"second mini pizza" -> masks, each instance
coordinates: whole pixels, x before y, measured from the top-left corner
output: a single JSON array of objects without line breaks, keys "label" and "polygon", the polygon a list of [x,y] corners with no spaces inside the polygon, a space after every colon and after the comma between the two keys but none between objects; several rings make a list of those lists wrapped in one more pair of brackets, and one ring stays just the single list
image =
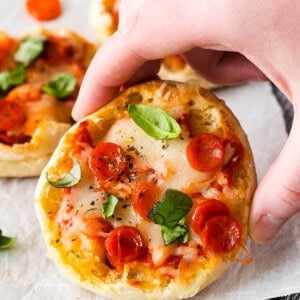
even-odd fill
[{"label": "second mini pizza", "polygon": [[36,209],[50,256],[67,278],[92,291],[113,299],[179,299],[191,297],[218,278],[232,262],[238,260],[238,254],[245,249],[249,209],[256,182],[255,170],[251,150],[244,132],[234,116],[224,103],[202,88],[195,81],[184,83],[165,81],[151,81],[128,89],[100,110],[73,126],[64,136],[40,178],[35,196]]},{"label": "second mini pizza", "polygon": [[95,47],[87,41],[73,32],[66,30],[51,31],[47,30],[37,30],[17,39],[4,34],[0,34],[0,177],[23,177],[39,175],[55,148],[59,139],[72,124],[71,111],[84,75],[90,61],[95,51]]}]

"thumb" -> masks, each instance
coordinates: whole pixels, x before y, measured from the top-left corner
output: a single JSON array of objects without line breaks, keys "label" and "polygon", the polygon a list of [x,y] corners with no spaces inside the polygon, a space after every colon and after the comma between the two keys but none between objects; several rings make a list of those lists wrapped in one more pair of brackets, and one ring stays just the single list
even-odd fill
[{"label": "thumb", "polygon": [[253,240],[260,243],[270,240],[279,230],[285,222],[300,210],[300,141],[299,137],[300,133],[300,115],[296,113],[291,133],[283,149],[278,157],[260,183],[254,196],[250,216],[250,234]]}]

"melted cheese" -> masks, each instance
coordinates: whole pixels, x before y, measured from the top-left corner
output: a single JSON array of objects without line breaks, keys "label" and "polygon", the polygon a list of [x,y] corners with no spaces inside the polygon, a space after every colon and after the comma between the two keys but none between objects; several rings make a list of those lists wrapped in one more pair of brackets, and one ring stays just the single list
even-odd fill
[{"label": "melted cheese", "polygon": [[[144,168],[152,168],[158,173],[158,185],[163,192],[168,188],[183,190],[188,188],[189,182],[201,183],[209,178],[211,174],[199,172],[191,168],[186,158],[186,154],[187,134],[183,133],[184,139],[176,139],[162,142],[149,136],[136,125],[132,119],[124,118],[115,122],[102,141],[112,142],[118,144],[124,149],[136,149],[132,152],[135,156],[135,160]],[[164,263],[172,251],[172,246],[165,247],[162,237],[160,226],[153,223],[145,221],[137,215],[132,208],[126,219],[136,222],[138,228],[145,239],[149,243],[148,246],[152,255],[152,260],[154,264],[158,266]]]},{"label": "melted cheese", "polygon": [[[77,85],[79,86],[83,77],[89,53],[89,48],[89,44],[75,35],[67,32],[62,35],[58,32],[54,37],[57,41],[57,48],[69,46],[72,47],[74,54],[66,61],[49,62],[44,57],[40,62],[39,58],[25,68],[26,82],[11,89],[6,96],[8,100],[16,101],[21,104],[24,109],[26,116],[26,121],[20,129],[15,133],[22,133],[29,136],[33,136],[40,127],[43,122],[48,121],[54,121],[58,123],[72,124],[71,113],[77,92],[68,96],[68,98],[60,100],[43,92],[42,87],[46,85],[48,81],[54,78],[59,74],[64,73],[69,73],[74,75],[77,79]],[[12,68],[11,63],[8,59],[12,56],[7,53],[7,61],[3,66],[7,71]],[[42,36],[47,40],[53,35],[49,32],[43,31],[37,33]],[[14,133],[14,129],[9,133]],[[21,43],[20,40],[16,42]]]},{"label": "melted cheese", "polygon": [[47,120],[52,120],[60,122],[64,122],[69,123],[70,119],[71,103],[69,102],[63,103],[59,103],[51,96],[44,94],[39,101],[31,102],[26,103],[25,107],[26,111],[27,118],[26,122],[24,126],[24,133],[29,135],[33,135],[40,122]]},{"label": "melted cheese", "polygon": [[[142,169],[146,169],[150,168],[155,170],[155,176],[162,195],[166,189],[171,188],[179,190],[186,190],[194,192],[200,192],[209,198],[218,198],[218,191],[210,187],[210,178],[215,174],[201,172],[194,170],[189,164],[186,158],[186,146],[188,142],[188,132],[182,132],[183,139],[179,138],[167,141],[156,140],[145,133],[136,125],[132,119],[126,117],[117,120],[100,142],[112,142],[121,146],[128,155],[132,156],[134,165]],[[158,267],[162,266],[166,260],[170,255],[179,255],[183,257],[183,260],[189,262],[197,259],[197,248],[185,246],[178,247],[177,244],[165,246],[162,236],[160,226],[150,221],[146,221],[136,213],[129,199],[125,200],[119,200],[114,213],[114,217],[109,218],[109,222],[115,227],[126,225],[137,227],[142,235],[144,240],[147,245],[152,256],[152,263]],[[74,207],[73,214],[76,214],[75,220],[72,224],[72,228],[68,230],[72,233],[80,231],[83,227],[78,216],[83,216],[92,210],[94,214],[103,217],[100,205],[106,201],[106,196],[99,189],[87,165],[87,153],[80,154],[81,164],[84,170],[83,179],[79,184],[72,188],[70,193],[66,196]],[[194,232],[190,230],[191,239],[198,243],[202,243]],[[115,190],[121,189],[124,183],[117,183],[114,187]],[[61,224],[60,219],[63,215],[61,211],[57,220]],[[131,184],[125,184],[125,191],[127,186]],[[91,181],[94,185],[91,189]],[[230,149],[226,152],[231,153]]]},{"label": "melted cheese", "polygon": [[212,175],[209,173],[205,173],[194,170],[189,164],[186,157],[187,134],[183,133],[183,140],[179,138],[167,141],[156,140],[148,135],[137,126],[132,119],[124,118],[115,122],[106,135],[103,140],[115,143],[119,145],[124,149],[135,149],[135,151],[128,152],[133,154],[140,165],[145,168],[153,168],[158,174],[158,178],[160,178],[158,185],[164,190],[168,188],[173,188],[181,190],[188,188],[189,182],[202,182],[208,179]]}]

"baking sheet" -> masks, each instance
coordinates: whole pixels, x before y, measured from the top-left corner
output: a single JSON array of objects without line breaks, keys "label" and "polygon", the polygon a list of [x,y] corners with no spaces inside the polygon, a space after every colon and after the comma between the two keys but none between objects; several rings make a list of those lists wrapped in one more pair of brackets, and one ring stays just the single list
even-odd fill
[{"label": "baking sheet", "polygon": [[[33,197],[37,178],[27,179],[0,179],[0,226],[4,234],[18,237],[16,244],[12,249],[0,252],[0,299],[7,300],[43,299],[90,300],[104,299],[78,287],[70,283],[59,274],[54,265],[47,257],[47,253],[33,206]],[[249,265],[233,264],[226,274],[194,299],[264,299],[288,294],[300,291],[300,219],[298,215],[288,222],[274,240],[264,245],[257,245],[249,240],[248,247],[254,258],[253,263]],[[248,135],[254,154],[259,179],[261,178],[282,147],[287,137],[282,116],[282,112],[273,95],[269,83],[250,83],[242,86],[223,89],[216,93],[224,99],[237,116]],[[15,0],[0,0],[0,30],[4,30],[10,34],[19,36],[37,27],[58,28],[65,27],[75,30],[92,41],[93,35],[87,20],[90,1],[76,0],[63,0],[64,10],[62,17],[54,21],[41,24],[30,18],[26,13],[24,6],[25,1]]]}]

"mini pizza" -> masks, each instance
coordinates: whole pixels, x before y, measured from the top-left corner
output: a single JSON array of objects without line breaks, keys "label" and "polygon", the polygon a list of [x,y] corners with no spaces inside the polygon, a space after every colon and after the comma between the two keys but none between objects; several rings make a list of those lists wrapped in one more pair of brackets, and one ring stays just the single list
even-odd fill
[{"label": "mini pizza", "polygon": [[48,161],[60,138],[72,124],[71,110],[77,95],[81,82],[91,58],[96,50],[94,46],[76,34],[67,30],[55,31],[40,30],[29,34],[21,39],[15,39],[3,33],[0,36],[0,177],[14,177],[37,176]]},{"label": "mini pizza", "polygon": [[[115,32],[118,26],[118,16],[119,6],[120,0],[92,0],[90,10],[90,23],[94,33],[96,40],[101,44]],[[195,79],[199,81],[200,85],[206,89],[214,89],[219,87],[219,86],[207,80],[195,72],[183,59],[180,55],[175,55],[166,58],[162,60],[161,68],[158,74],[159,77],[164,80],[169,80],[180,81],[184,82],[188,80]]]},{"label": "mini pizza", "polygon": [[112,299],[179,299],[191,297],[218,278],[232,262],[242,259],[241,255],[247,253],[245,246],[247,235],[248,214],[251,200],[256,183],[255,169],[251,151],[246,136],[237,120],[224,103],[202,88],[194,81],[183,83],[167,81],[151,81],[130,88],[119,94],[113,101],[75,125],[64,135],[39,180],[35,195],[35,206],[50,256],[67,278],[92,291]]}]

